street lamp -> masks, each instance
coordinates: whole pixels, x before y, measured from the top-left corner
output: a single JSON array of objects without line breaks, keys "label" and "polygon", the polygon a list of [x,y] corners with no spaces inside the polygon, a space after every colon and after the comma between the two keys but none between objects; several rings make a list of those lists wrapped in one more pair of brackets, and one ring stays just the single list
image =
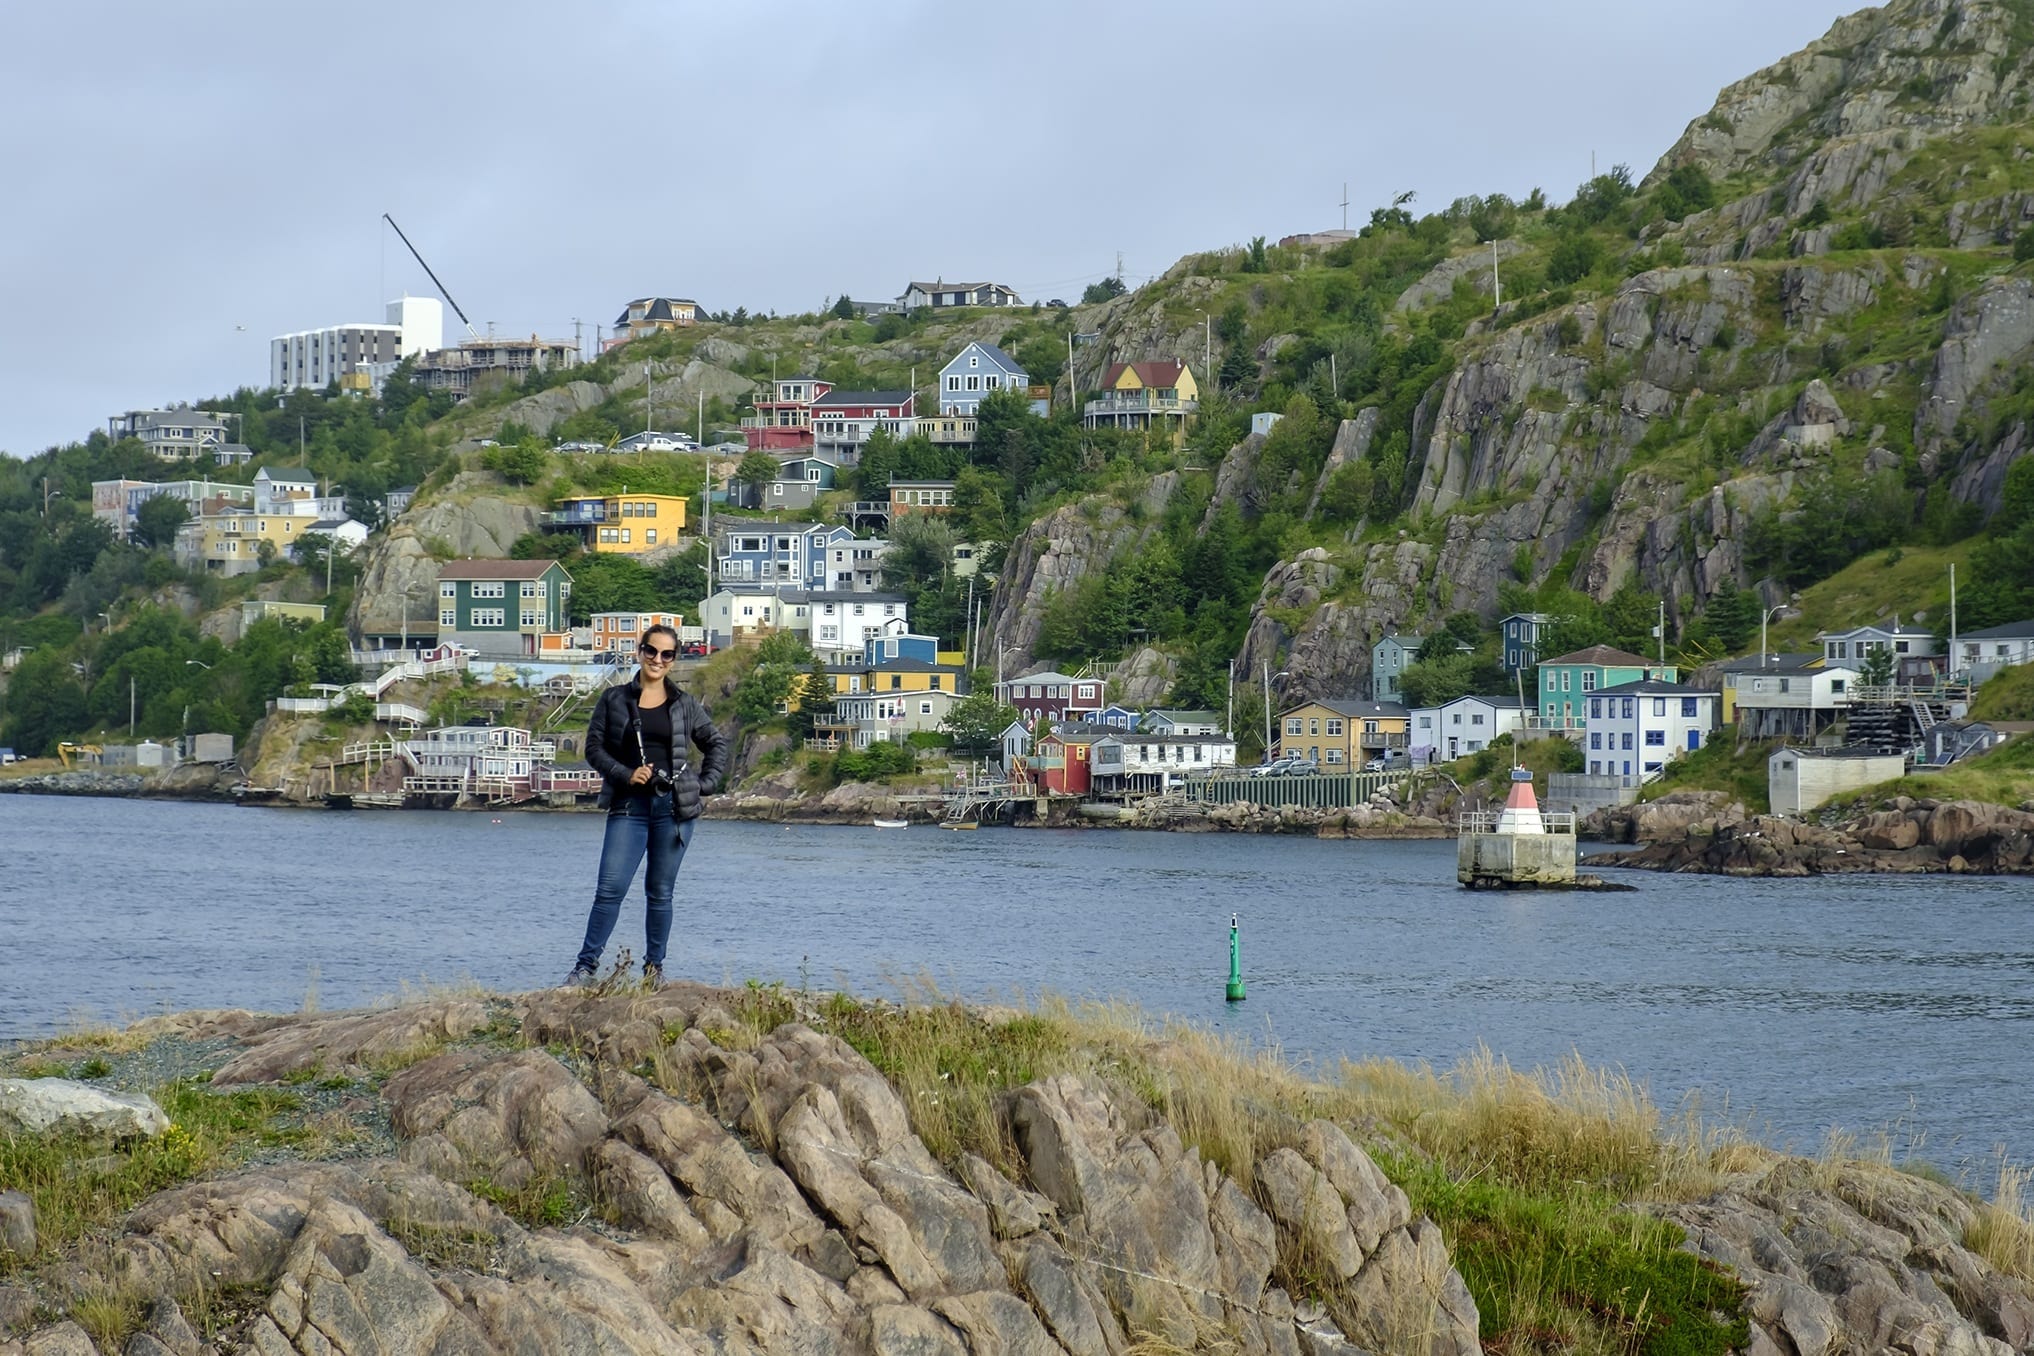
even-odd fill
[{"label": "street lamp", "polygon": [[1001,686],[1004,680],[1003,667],[1003,659],[1006,654],[1022,649],[1021,645],[1008,645],[999,647],[997,655],[997,686]]},{"label": "street lamp", "polygon": [[1789,604],[1784,602],[1765,610],[1762,614],[1761,623],[1761,638],[1760,669],[1767,667],[1768,659],[1767,632],[1768,623],[1771,617],[1781,611],[1786,610]]},{"label": "street lamp", "polygon": [[204,662],[193,659],[188,659],[182,662],[187,666],[197,666],[205,669],[210,672],[213,666]]}]

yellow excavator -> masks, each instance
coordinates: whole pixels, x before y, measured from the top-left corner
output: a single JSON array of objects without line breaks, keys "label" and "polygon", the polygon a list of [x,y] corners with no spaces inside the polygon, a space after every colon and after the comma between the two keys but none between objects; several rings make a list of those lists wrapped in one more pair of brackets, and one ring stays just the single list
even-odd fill
[{"label": "yellow excavator", "polygon": [[75,767],[74,757],[83,755],[100,756],[103,752],[102,746],[94,744],[81,744],[62,742],[57,745],[58,755],[65,769],[69,770]]}]

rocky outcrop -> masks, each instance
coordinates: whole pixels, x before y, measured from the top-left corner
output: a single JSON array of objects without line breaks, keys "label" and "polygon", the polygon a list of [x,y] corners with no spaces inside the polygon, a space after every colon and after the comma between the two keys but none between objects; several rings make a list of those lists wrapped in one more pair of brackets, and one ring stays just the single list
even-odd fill
[{"label": "rocky outcrop", "polygon": [[[1422,1349],[1445,1356],[1479,1353],[1477,1309],[1440,1235],[1337,1124],[1300,1124],[1241,1181],[1222,1172],[1136,1097],[1096,1078],[1059,1074],[1016,1089],[1000,1109],[1013,1158],[1002,1168],[967,1152],[945,1161],[928,1151],[896,1089],[850,1046],[793,1020],[748,1047],[716,1044],[738,995],[681,985],[648,995],[537,994],[497,1005],[496,1015],[559,1053],[480,1042],[427,1057],[371,1093],[400,1145],[396,1157],[266,1163],[163,1192],[144,1202],[99,1249],[54,1263],[36,1281],[56,1301],[117,1285],[156,1300],[126,1351],[200,1351],[177,1302],[228,1291],[240,1300],[217,1349],[333,1356],[378,1352],[897,1353],[1117,1356],[1159,1340],[1194,1349],[1214,1333],[1244,1353]],[[286,1079],[321,1069],[383,1014],[266,1018],[213,1014],[188,1027],[291,1056],[266,1066]],[[98,1350],[83,1333],[58,1325],[7,1337],[33,1321],[34,1306],[0,1325],[0,1353]],[[546,1224],[489,1202],[572,1192],[599,1216]],[[1324,1303],[1285,1290],[1286,1275],[1300,1275]],[[656,1069],[655,1085],[625,1070]]]},{"label": "rocky outcrop", "polygon": [[1700,1202],[1656,1208],[1654,1212],[1687,1230],[1691,1251],[1733,1272],[1747,1286],[1752,1352],[1832,1353],[1843,1350],[2005,1356],[2034,1344],[2034,1298],[2024,1283],[2002,1275],[1964,1243],[1979,1211],[1961,1192],[1876,1163],[1828,1166],[1790,1159],[1742,1176]]},{"label": "rocky outcrop", "polygon": [[1638,851],[1592,858],[1594,863],[1658,870],[1749,876],[1795,876],[1862,873],[2034,874],[2034,811],[1968,801],[1913,800],[1902,796],[1881,809],[1829,824],[1810,823],[1770,814],[1743,818],[1737,806],[1683,806],[1678,814],[1642,807],[1611,815],[1602,827],[1613,840],[1646,842]]},{"label": "rocky outcrop", "polygon": [[465,557],[506,558],[515,540],[538,528],[538,510],[535,504],[502,496],[502,481],[490,472],[466,472],[456,476],[445,492],[406,513],[370,544],[347,623],[351,633],[401,633],[406,617],[425,634],[435,634],[437,573],[440,560]]},{"label": "rocky outcrop", "polygon": [[70,1136],[114,1140],[155,1137],[169,1128],[169,1119],[154,1099],[142,1094],[117,1093],[65,1078],[0,1079],[0,1136]]},{"label": "rocky outcrop", "polygon": [[999,649],[1005,650],[1004,667],[1010,672],[1022,672],[1032,664],[1050,600],[1060,591],[1074,587],[1153,532],[1178,482],[1178,473],[1170,472],[1154,477],[1141,496],[1144,511],[1134,518],[1121,503],[1106,495],[1090,495],[1058,509],[1031,524],[1010,547],[991,618],[990,633]]}]

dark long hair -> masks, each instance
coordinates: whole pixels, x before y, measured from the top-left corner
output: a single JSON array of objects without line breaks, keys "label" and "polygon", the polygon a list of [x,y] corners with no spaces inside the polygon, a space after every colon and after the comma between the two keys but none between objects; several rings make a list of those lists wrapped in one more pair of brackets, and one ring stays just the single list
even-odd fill
[{"label": "dark long hair", "polygon": [[669,637],[671,648],[676,649],[680,643],[680,639],[675,629],[670,626],[657,622],[643,632],[639,644],[648,642],[650,638],[660,632]]}]

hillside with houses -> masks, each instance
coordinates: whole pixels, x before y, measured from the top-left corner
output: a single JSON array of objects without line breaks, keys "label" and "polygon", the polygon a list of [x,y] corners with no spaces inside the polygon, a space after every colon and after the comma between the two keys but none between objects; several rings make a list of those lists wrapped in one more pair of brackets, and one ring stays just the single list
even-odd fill
[{"label": "hillside with houses", "polygon": [[2034,720],[2019,671],[2034,653],[2034,458],[2028,457],[2034,138],[2024,117],[2034,49],[2015,3],[1896,0],[1728,89],[1648,173],[1613,166],[1567,198],[1464,198],[1420,216],[1400,193],[1356,230],[1290,233],[1190,256],[1142,285],[1113,277],[1074,299],[1025,297],[998,281],[907,280],[893,301],[831,296],[809,315],[763,317],[663,294],[631,298],[593,338],[446,341],[436,299],[396,298],[384,322],[275,336],[265,383],[184,407],[117,412],[85,441],[0,467],[0,738],[16,755],[172,761],[203,734],[301,751],[290,720],[315,720],[330,795],[352,768],[365,796],[426,795],[396,744],[446,742],[482,699],[528,722],[511,792],[477,780],[453,799],[572,798],[570,723],[590,692],[625,675],[645,627],[677,627],[693,680],[741,735],[738,773],[788,798],[864,781],[1004,786],[1008,801],[1215,797],[1201,782],[1236,781],[1264,804],[1296,803],[1311,778],[1340,778],[1343,807],[1441,768],[1458,790],[1503,760],[1531,761],[1583,812],[1697,784],[1720,762],[1788,758],[1797,812],[1894,777],[1979,765]]}]

